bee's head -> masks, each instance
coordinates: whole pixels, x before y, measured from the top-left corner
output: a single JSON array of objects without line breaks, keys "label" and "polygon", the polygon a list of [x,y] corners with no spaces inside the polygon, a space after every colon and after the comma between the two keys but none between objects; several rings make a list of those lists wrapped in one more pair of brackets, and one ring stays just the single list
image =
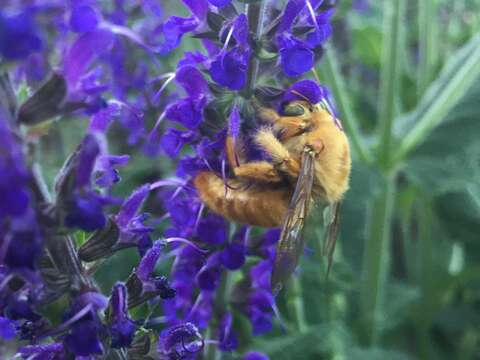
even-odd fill
[{"label": "bee's head", "polygon": [[309,118],[315,113],[319,113],[323,115],[328,115],[333,116],[329,106],[325,101],[315,104],[313,104],[308,101],[301,100],[299,101],[295,101],[285,104],[283,110],[283,115],[289,117],[296,117]]}]

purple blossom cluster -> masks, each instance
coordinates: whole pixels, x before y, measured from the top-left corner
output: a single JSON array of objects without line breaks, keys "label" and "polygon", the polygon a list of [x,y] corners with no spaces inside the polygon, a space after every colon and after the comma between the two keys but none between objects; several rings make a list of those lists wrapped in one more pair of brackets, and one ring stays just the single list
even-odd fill
[{"label": "purple blossom cluster", "polygon": [[[317,82],[297,78],[311,70],[322,53],[322,46],[331,34],[332,0],[289,0],[284,7],[273,1],[244,2],[209,0],[182,0],[191,17],[166,16],[164,2],[123,0],[97,1],[6,0],[0,11],[0,223],[0,338],[18,343],[18,356],[27,359],[92,359],[118,355],[129,358],[194,359],[210,347],[229,353],[243,349],[236,325],[240,316],[249,319],[253,336],[270,332],[277,311],[269,280],[279,229],[264,231],[231,223],[203,207],[191,180],[200,169],[214,171],[226,180],[230,172],[223,147],[227,133],[248,143],[257,125],[254,108],[264,104],[280,109],[283,103],[305,97],[315,104],[329,95]],[[69,117],[89,119],[88,129],[61,168],[52,187],[45,183],[34,155],[38,135],[31,130],[52,120]],[[140,185],[124,198],[113,195],[122,171],[128,171],[131,155],[109,153],[112,123],[124,128],[126,145],[139,149],[152,158],[170,157],[176,165],[175,176]],[[135,248],[141,259],[128,278],[119,280],[105,297],[91,276],[102,261],[127,248]],[[184,53],[173,72],[161,60],[180,50],[186,35],[197,39],[204,49]],[[64,306],[60,322],[45,316],[46,305]],[[152,216],[142,210],[147,198],[163,208],[163,214]],[[238,355],[247,360],[268,359],[263,353],[252,352]],[[34,89],[25,101],[17,101],[16,92],[21,88]],[[250,159],[267,156],[251,145],[245,148]],[[158,271],[173,259],[171,270],[164,273]],[[78,233],[88,238],[78,244]],[[158,119],[153,125],[146,120],[153,116]]]}]

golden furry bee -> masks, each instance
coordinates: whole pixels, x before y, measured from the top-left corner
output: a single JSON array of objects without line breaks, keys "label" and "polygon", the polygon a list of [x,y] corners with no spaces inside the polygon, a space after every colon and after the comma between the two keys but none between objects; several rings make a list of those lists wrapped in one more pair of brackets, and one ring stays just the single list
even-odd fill
[{"label": "golden furry bee", "polygon": [[200,172],[193,181],[200,197],[210,210],[230,220],[247,224],[266,227],[283,227],[277,249],[271,281],[273,290],[278,291],[295,269],[304,247],[303,232],[304,224],[312,201],[332,208],[332,219],[328,222],[327,238],[324,245],[324,250],[327,254],[330,269],[337,232],[340,202],[348,187],[351,164],[349,144],[345,134],[326,103],[312,105],[307,101],[294,101],[285,106],[283,117],[271,109],[261,108],[258,115],[268,126],[259,129],[255,137],[255,142],[271,157],[271,161],[245,162],[238,153],[237,145],[233,136],[227,136],[225,147],[228,161],[233,170],[235,177],[228,180],[229,188],[226,192],[224,180],[213,172]]}]

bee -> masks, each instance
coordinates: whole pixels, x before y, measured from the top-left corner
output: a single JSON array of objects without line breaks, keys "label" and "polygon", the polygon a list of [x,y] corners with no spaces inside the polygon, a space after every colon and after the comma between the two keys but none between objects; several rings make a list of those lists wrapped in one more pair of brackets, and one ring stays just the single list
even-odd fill
[{"label": "bee", "polygon": [[194,179],[194,184],[202,201],[212,211],[232,221],[263,227],[283,227],[277,247],[271,279],[272,288],[276,294],[295,269],[304,248],[303,230],[311,205],[316,203],[329,208],[331,215],[327,222],[327,231],[323,249],[328,259],[328,272],[331,267],[339,221],[340,205],[343,195],[348,190],[351,165],[350,151],[348,140],[339,123],[327,103],[312,104],[307,101],[299,100],[285,105],[282,116],[270,108],[260,108],[257,115],[268,125],[259,129],[255,135],[255,143],[271,157],[271,161],[256,161],[248,162],[239,155],[235,138],[230,135],[226,136],[225,147],[228,162],[233,170],[234,177],[228,180],[228,187],[226,191],[224,180],[215,173],[207,171],[198,173]]}]

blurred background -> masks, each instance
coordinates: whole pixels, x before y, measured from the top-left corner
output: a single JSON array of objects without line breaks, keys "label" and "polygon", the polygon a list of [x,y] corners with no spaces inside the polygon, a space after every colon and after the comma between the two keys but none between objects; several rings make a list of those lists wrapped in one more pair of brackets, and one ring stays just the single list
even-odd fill
[{"label": "blurred background", "polygon": [[[249,348],[265,352],[274,359],[480,359],[480,83],[477,79],[480,72],[480,0],[400,0],[394,1],[338,0],[332,38],[317,71],[320,81],[332,91],[341,118],[349,118],[356,128],[346,129],[352,143],[353,163],[351,186],[343,205],[341,228],[332,272],[327,280],[320,247],[324,232],[317,220],[321,215],[317,210],[307,226],[307,250],[293,283],[277,298],[280,312],[287,326],[282,328],[277,321],[274,332],[254,339],[240,328],[242,342]],[[126,130],[114,124],[110,138],[112,152],[133,154],[129,170],[120,172],[124,180],[114,190],[123,197],[140,184],[171,175],[174,165],[166,157],[149,158],[126,142]],[[50,184],[66,156],[76,147],[88,123],[83,120],[52,123],[48,135],[40,139],[38,155]],[[107,292],[118,278],[126,278],[139,259],[135,250],[116,253],[95,275],[100,286]],[[162,73],[173,70],[181,54],[198,46],[197,40],[186,37],[179,48],[167,57],[158,58]],[[180,1],[161,1],[165,15],[187,13]],[[158,114],[151,114],[147,128],[152,128]],[[155,199],[151,199],[148,209],[155,209]]]}]

